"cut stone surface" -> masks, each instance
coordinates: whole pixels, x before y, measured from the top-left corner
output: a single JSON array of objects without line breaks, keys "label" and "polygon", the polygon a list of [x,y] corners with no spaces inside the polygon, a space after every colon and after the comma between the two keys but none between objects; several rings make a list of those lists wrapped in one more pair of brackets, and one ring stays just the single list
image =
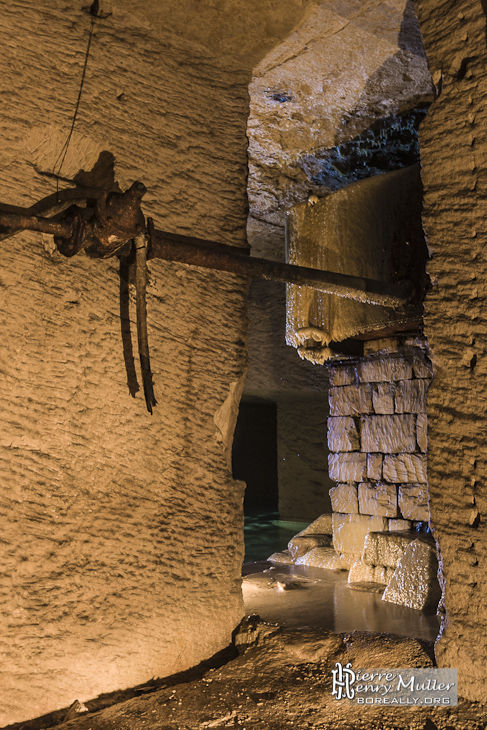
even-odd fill
[{"label": "cut stone surface", "polygon": [[433,375],[433,371],[431,363],[427,356],[425,352],[422,352],[416,349],[413,355],[413,371],[416,378],[427,378],[431,379]]},{"label": "cut stone surface", "polygon": [[267,560],[275,564],[290,565],[294,564],[294,560],[292,556],[288,550],[284,550],[286,551],[277,552],[268,557]]},{"label": "cut stone surface", "polygon": [[359,558],[364,549],[364,543],[366,536],[369,532],[380,531],[385,531],[387,528],[387,521],[384,517],[376,516],[370,516],[355,514],[347,514],[333,513],[333,545],[336,551],[340,553],[354,554]]},{"label": "cut stone surface", "polygon": [[422,414],[418,414],[416,422],[416,430],[418,446],[422,453],[427,453],[427,414],[423,413]]},{"label": "cut stone surface", "polygon": [[371,566],[364,562],[363,557],[354,562],[349,571],[348,579],[348,583],[361,582],[384,584],[384,588],[392,576],[394,570],[380,566]]},{"label": "cut stone surface", "polygon": [[397,338],[381,338],[381,339],[365,341],[364,344],[364,354],[365,356],[379,352],[388,353],[397,352],[399,345]]},{"label": "cut stone surface", "polygon": [[340,484],[329,490],[333,511],[341,513],[359,513],[358,504],[357,487],[352,484]]},{"label": "cut stone surface", "polygon": [[426,413],[427,405],[427,392],[429,385],[429,381],[424,379],[418,379],[403,381],[397,383],[394,397],[396,413]]},{"label": "cut stone surface", "polygon": [[415,540],[407,546],[401,559],[383,595],[382,600],[402,605],[419,610],[436,607],[441,596],[441,592],[437,577],[438,568],[436,554],[434,547],[420,540]]},{"label": "cut stone surface", "polygon": [[383,470],[383,476],[384,480],[395,483],[410,482],[417,482],[427,484],[427,456],[423,455],[407,453],[394,456],[388,455],[384,457]]},{"label": "cut stone surface", "polygon": [[367,454],[367,478],[378,481],[382,479],[382,472],[383,454]]},{"label": "cut stone surface", "polygon": [[[373,385],[372,392],[373,409],[376,414],[389,415],[394,414],[395,410],[394,403],[394,395],[396,387],[395,383],[378,383]],[[411,381],[403,381],[407,383]]]},{"label": "cut stone surface", "polygon": [[316,547],[308,552],[303,556],[297,559],[295,563],[297,565],[305,565],[309,567],[314,567],[332,570],[347,570],[348,566],[347,561],[332,548],[328,547]]},{"label": "cut stone surface", "polygon": [[305,528],[294,537],[299,537],[307,535],[312,535],[316,534],[323,535],[332,535],[332,513],[325,513],[312,522]]},{"label": "cut stone surface", "polygon": [[[370,174],[347,185],[340,184],[339,188],[311,200],[303,199],[288,207],[287,224],[287,259],[291,263],[387,281],[394,275],[396,258],[407,259],[405,271],[410,270],[413,279],[415,270],[423,262],[424,243],[423,232],[418,227],[421,205],[419,170],[416,165],[408,165],[399,169],[385,171],[384,175]],[[331,341],[340,342],[362,332],[380,327],[402,318],[405,312],[334,296],[306,287],[287,286],[286,342],[294,346],[310,353],[314,359],[317,339],[325,343],[327,359],[334,356],[327,346]],[[309,329],[319,330],[323,333],[306,339]],[[409,313],[418,312],[417,307],[405,305]],[[306,338],[304,343],[300,336],[303,330]],[[287,134],[282,128],[278,135]],[[290,121],[290,127],[294,126],[296,120]]]},{"label": "cut stone surface", "polygon": [[328,476],[328,451],[326,447],[326,419],[328,410],[327,395],[323,393],[303,394],[299,397],[289,396],[280,400],[277,406],[277,447],[278,511],[282,520],[297,519],[309,522],[317,515],[332,511],[327,491],[334,484]]},{"label": "cut stone surface", "polygon": [[373,566],[381,565],[395,569],[399,563],[407,546],[414,540],[417,539],[417,533],[411,532],[397,532],[393,533],[389,532],[371,532],[365,537],[364,546],[363,559],[366,564]]},{"label": "cut stone surface", "polygon": [[336,367],[331,366],[328,370],[329,374],[329,380],[330,386],[343,386],[357,383],[357,373],[354,366]]},{"label": "cut stone surface", "polygon": [[359,436],[355,422],[352,417],[332,417],[328,419],[328,446],[331,452],[342,452],[355,451],[360,449],[360,441]]},{"label": "cut stone surface", "polygon": [[329,394],[330,416],[351,416],[355,415],[368,414],[373,412],[372,399],[372,391],[370,385],[366,384],[360,385],[352,385],[340,387],[330,387]]},{"label": "cut stone surface", "polygon": [[357,367],[360,383],[385,382],[412,379],[412,365],[403,356],[393,357],[388,357],[361,361]]},{"label": "cut stone surface", "polygon": [[329,470],[329,478],[337,482],[361,482],[365,476],[367,465],[366,454],[362,453],[350,452],[348,453],[334,454],[330,454],[328,458]]},{"label": "cut stone surface", "polygon": [[332,540],[331,535],[310,534],[306,535],[294,536],[288,543],[288,549],[291,556],[294,560],[304,555],[312,549],[318,547],[330,547]]},{"label": "cut stone surface", "polygon": [[428,502],[428,490],[426,484],[407,484],[399,486],[398,500],[399,508],[404,518],[406,519],[424,522],[429,522],[430,516]]},{"label": "cut stone surface", "polygon": [[385,415],[381,416],[366,416],[361,419],[361,451],[366,452],[381,452],[387,454],[405,452],[414,452],[416,448],[416,417],[412,415]]},{"label": "cut stone surface", "polygon": [[389,519],[388,522],[388,527],[389,531],[393,532],[400,531],[407,531],[411,530],[413,524],[410,520],[400,519]]},{"label": "cut stone surface", "polygon": [[361,514],[382,516],[391,518],[397,516],[397,489],[395,485],[382,483],[361,483],[358,488],[358,492],[359,510]]}]

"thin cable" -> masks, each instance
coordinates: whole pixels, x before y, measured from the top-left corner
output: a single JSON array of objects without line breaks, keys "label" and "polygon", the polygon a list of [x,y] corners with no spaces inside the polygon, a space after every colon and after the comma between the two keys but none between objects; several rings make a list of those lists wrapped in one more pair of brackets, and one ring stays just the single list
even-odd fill
[{"label": "thin cable", "polygon": [[[69,147],[77,117],[84,85],[89,55],[98,8],[98,2],[94,2],[90,9],[91,16],[91,23],[88,42],[78,96],[72,121],[70,130],[65,143],[60,153],[53,166],[53,172],[57,177],[56,194],[59,190],[59,178],[66,156]],[[61,159],[57,172],[55,171],[59,161]]]}]

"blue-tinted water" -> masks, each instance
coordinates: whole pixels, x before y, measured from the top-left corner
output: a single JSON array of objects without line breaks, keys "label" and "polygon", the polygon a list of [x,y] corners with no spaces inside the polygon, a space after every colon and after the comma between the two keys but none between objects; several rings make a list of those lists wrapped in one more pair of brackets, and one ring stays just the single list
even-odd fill
[{"label": "blue-tinted water", "polygon": [[244,536],[245,542],[245,563],[266,560],[273,552],[285,550],[290,539],[307,526],[310,522],[280,520],[278,512],[269,512],[265,513],[257,513],[245,516]]}]

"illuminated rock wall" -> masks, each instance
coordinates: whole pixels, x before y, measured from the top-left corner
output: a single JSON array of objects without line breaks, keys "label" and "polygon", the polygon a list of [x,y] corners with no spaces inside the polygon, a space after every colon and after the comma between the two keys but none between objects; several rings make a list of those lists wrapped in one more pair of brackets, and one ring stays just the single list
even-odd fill
[{"label": "illuminated rock wall", "polygon": [[[188,668],[226,646],[243,612],[239,579],[243,554],[242,484],[232,480],[229,458],[234,421],[245,370],[246,282],[233,276],[154,261],[149,263],[148,326],[157,405],[152,416],[146,412],[137,361],[133,286],[127,284],[138,393],[129,394],[121,330],[130,324],[120,318],[119,260],[91,260],[82,254],[69,260],[53,251],[52,239],[36,234],[19,234],[2,243],[0,301],[1,340],[0,513],[1,520],[0,631],[0,725],[25,720],[99,695]],[[139,8],[128,2],[112,7],[112,16],[96,22],[78,118],[62,172],[65,178],[93,168],[103,150],[115,156],[115,177],[123,188],[140,178],[148,189],[143,211],[154,217],[156,227],[242,245],[245,238],[247,71],[229,68],[202,45],[166,31],[156,2]],[[50,174],[67,139],[78,93],[91,18],[80,5],[57,0],[49,5],[26,1],[2,7],[1,150],[0,202],[28,206],[57,189]]]},{"label": "illuminated rock wall", "polygon": [[428,394],[429,447],[428,465],[432,526],[440,547],[446,611],[442,635],[436,647],[437,660],[441,666],[459,668],[460,694],[484,703],[487,656],[487,608],[485,598],[485,585],[487,578],[487,418],[485,406],[487,394],[487,258],[486,254],[487,144],[487,68],[485,3],[468,0],[452,3],[441,0],[420,0],[416,5],[430,70],[437,89],[437,97],[420,131],[420,143],[424,192],[423,222],[432,257],[428,269],[433,286],[425,302],[425,327],[436,377]]}]

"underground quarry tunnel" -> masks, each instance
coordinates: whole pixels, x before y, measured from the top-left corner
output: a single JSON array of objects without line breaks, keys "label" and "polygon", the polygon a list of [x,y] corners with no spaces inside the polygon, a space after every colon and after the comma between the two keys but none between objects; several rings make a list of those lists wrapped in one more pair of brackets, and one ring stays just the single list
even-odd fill
[{"label": "underground quarry tunnel", "polygon": [[[2,326],[1,601],[0,727],[30,730],[66,726],[80,730],[159,728],[409,728],[417,730],[485,729],[486,631],[485,573],[487,341],[485,224],[487,124],[483,101],[487,88],[486,10],[484,0],[170,0],[75,2],[2,2],[1,157],[0,231],[3,255],[0,285]],[[333,695],[339,667],[456,670],[457,705],[364,708]],[[259,514],[289,527],[270,548],[244,558],[244,492],[246,525],[259,526]],[[246,583],[267,596],[278,618],[256,617],[242,590]],[[334,612],[336,623],[291,622],[314,595],[313,617]],[[348,605],[369,601],[364,624],[340,624]]]}]

